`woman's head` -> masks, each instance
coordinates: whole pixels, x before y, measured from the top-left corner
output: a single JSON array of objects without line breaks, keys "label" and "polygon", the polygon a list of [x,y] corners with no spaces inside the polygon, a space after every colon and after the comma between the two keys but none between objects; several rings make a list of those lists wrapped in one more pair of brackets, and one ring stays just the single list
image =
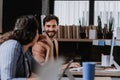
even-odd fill
[{"label": "woman's head", "polygon": [[36,16],[28,15],[27,16],[23,16],[18,18],[15,24],[15,26],[13,34],[18,41],[22,44],[24,45],[29,43],[33,41],[36,35],[39,25],[39,24],[36,18],[34,17]]},{"label": "woman's head", "polygon": [[14,39],[18,41],[23,45],[25,45],[33,41],[35,37],[38,30],[39,24],[35,16],[31,15],[24,15],[26,16],[22,16],[17,19],[15,25],[14,30],[11,32],[10,33],[9,37],[8,35],[4,35],[4,37],[9,38],[5,40],[12,39]]}]

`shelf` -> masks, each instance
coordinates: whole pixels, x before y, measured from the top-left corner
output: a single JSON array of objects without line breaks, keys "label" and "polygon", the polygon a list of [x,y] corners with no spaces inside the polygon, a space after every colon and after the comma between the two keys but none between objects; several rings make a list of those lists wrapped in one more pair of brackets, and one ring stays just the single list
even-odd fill
[{"label": "shelf", "polygon": [[90,39],[58,39],[59,42],[92,42],[94,40]]},{"label": "shelf", "polygon": [[[94,40],[112,40],[110,39],[58,39],[59,42],[92,42]],[[120,41],[120,40],[116,40],[116,41]]]}]

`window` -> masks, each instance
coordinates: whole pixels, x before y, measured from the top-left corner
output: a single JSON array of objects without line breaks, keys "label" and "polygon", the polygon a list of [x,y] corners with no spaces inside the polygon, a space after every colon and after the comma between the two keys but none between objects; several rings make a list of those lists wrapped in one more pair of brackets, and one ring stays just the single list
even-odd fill
[{"label": "window", "polygon": [[99,24],[97,22],[97,16],[100,16],[101,18],[102,23],[102,27],[104,27],[104,24],[107,24],[109,27],[109,25],[110,16],[112,16],[114,20],[114,26],[113,24],[114,28],[115,31],[117,27],[120,27],[120,1],[95,1],[94,12],[95,16],[94,14],[94,25],[95,25]]},{"label": "window", "polygon": [[74,25],[72,24],[77,25],[79,25],[79,19],[81,21],[81,25],[85,26],[89,24],[88,21],[89,23],[89,1],[87,1],[83,0],[85,1],[80,0],[82,1],[75,0],[77,1],[73,0],[75,1],[70,0],[72,1],[65,0],[67,1],[58,0],[55,0],[54,14],[59,17],[60,26],[61,25]]}]

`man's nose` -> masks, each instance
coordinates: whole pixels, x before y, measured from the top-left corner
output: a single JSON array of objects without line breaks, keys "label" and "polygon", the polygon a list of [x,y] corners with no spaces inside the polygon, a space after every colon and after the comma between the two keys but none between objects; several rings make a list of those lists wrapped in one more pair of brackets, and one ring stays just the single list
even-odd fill
[{"label": "man's nose", "polygon": [[55,29],[52,27],[50,27],[49,30],[52,31]]}]

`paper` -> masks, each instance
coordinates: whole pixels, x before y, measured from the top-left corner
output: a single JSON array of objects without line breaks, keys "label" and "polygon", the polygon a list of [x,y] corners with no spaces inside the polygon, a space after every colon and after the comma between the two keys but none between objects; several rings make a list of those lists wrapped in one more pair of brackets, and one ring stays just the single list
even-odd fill
[{"label": "paper", "polygon": [[96,39],[96,30],[89,30],[89,39]]},{"label": "paper", "polygon": [[102,62],[101,60],[102,64],[100,65],[105,66],[110,66],[110,56],[109,55],[105,55],[103,53],[101,58]]},{"label": "paper", "polygon": [[93,45],[98,45],[98,40],[93,40]]},{"label": "paper", "polygon": [[120,41],[116,41],[116,46],[120,46]]},{"label": "paper", "polygon": [[79,68],[74,68],[68,69],[71,71],[81,71],[82,69],[82,67],[77,67]]},{"label": "paper", "polygon": [[120,39],[120,27],[117,27],[117,31],[116,36],[117,34],[116,39]]},{"label": "paper", "polygon": [[105,41],[103,40],[98,40],[98,45],[100,46],[104,46],[105,45]]},{"label": "paper", "polygon": [[105,40],[105,45],[110,45],[111,41],[112,40]]}]

